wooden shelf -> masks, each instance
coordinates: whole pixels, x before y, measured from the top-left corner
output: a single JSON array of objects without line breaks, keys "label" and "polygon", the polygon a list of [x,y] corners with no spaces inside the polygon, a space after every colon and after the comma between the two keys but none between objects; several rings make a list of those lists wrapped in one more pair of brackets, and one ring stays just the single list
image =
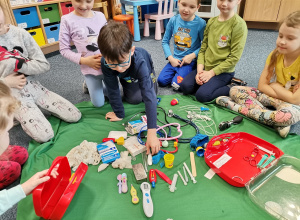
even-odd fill
[{"label": "wooden shelf", "polygon": [[42,5],[46,5],[58,3],[65,2],[69,2],[72,0],[53,0],[51,1],[37,2],[33,3],[23,4],[11,6],[12,9],[17,9],[21,8],[32,7]]}]

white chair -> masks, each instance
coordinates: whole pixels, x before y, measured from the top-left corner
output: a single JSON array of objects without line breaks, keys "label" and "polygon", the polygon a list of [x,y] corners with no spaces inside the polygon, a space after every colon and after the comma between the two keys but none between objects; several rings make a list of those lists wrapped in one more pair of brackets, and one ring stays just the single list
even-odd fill
[{"label": "white chair", "polygon": [[[171,18],[174,14],[173,13],[173,6],[174,0],[170,0],[170,2],[167,0],[156,0],[158,3],[158,12],[156,13],[146,14],[144,15],[145,19],[144,30],[144,36],[149,36],[149,19],[152,20],[156,20],[155,34],[155,38],[156,40],[160,40],[162,39],[161,34],[162,32],[163,34],[164,30],[163,20]],[[163,1],[164,3],[164,9],[163,6]]]}]

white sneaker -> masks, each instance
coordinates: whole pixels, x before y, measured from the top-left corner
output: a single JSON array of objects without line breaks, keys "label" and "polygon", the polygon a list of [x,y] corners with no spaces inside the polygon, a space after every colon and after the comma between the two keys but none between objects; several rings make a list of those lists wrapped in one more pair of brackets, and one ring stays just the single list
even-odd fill
[{"label": "white sneaker", "polygon": [[275,128],[278,132],[281,137],[286,138],[289,133],[291,126],[285,126],[281,127],[275,127]]},{"label": "white sneaker", "polygon": [[181,86],[176,83],[174,81],[171,86],[174,88],[172,89],[178,91],[180,87]]},{"label": "white sneaker", "polygon": [[83,85],[83,93],[85,94],[89,94],[89,91],[85,81],[84,80],[82,87]]}]

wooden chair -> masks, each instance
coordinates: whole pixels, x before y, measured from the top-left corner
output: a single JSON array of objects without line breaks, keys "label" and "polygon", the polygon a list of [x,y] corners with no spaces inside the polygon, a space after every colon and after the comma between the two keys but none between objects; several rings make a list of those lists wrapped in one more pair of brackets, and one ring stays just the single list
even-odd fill
[{"label": "wooden chair", "polygon": [[93,9],[102,8],[103,8],[104,16],[105,14],[106,19],[108,19],[108,13],[107,8],[108,6],[107,1],[103,1],[105,2],[95,2],[93,6]]},{"label": "wooden chair", "polygon": [[[156,20],[155,35],[155,39],[157,40],[161,40],[161,33],[165,32],[164,31],[164,29],[163,20],[171,18],[174,14],[173,13],[173,6],[174,0],[170,0],[170,4],[168,0],[156,0],[158,3],[158,12],[156,13],[146,14],[144,15],[145,19],[144,30],[144,36],[149,36],[149,19],[152,20]],[[164,3],[164,8],[163,5],[163,1]]]}]

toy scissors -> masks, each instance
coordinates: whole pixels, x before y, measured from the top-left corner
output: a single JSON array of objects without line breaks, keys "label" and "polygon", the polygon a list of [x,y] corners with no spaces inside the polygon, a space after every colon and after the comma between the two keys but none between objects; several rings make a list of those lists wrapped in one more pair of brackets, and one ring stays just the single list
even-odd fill
[{"label": "toy scissors", "polygon": [[257,161],[255,159],[258,154],[259,151],[258,148],[254,148],[250,156],[249,158],[249,156],[245,156],[243,159],[248,162],[249,162],[250,165],[256,167],[257,163]]}]

